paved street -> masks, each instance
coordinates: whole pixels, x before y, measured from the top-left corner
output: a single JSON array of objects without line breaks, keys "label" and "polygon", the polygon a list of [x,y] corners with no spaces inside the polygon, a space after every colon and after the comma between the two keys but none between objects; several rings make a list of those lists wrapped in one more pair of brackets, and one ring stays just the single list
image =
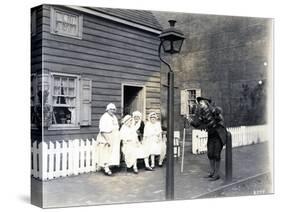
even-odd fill
[{"label": "paved street", "polygon": [[[175,199],[187,199],[196,198],[204,194],[224,186],[225,160],[225,153],[223,150],[222,155],[221,173],[222,179],[216,181],[210,182],[204,177],[207,173],[208,167],[209,167],[206,155],[197,155],[187,154],[185,160],[184,173],[180,173],[179,165],[175,167]],[[264,173],[269,171],[269,163],[268,150],[267,143],[258,144],[235,148],[233,150],[233,182],[237,182],[259,174]]]},{"label": "paved street", "polygon": [[[43,183],[43,188],[44,196],[43,203],[44,207],[59,207],[100,204],[133,202],[154,201],[160,201],[165,200],[165,167],[161,168],[157,168],[154,172],[145,171],[142,167],[138,175],[122,170],[114,173],[114,176],[110,177],[104,176],[101,172],[85,174],[52,180]],[[187,149],[184,166],[184,172],[180,174],[180,159],[175,161],[175,199],[186,199],[199,198],[210,192],[225,186],[223,178],[224,168],[224,151],[222,155],[223,161],[221,167],[222,179],[214,182],[210,182],[202,176],[206,175],[208,168],[208,162],[206,154],[200,155],[192,155],[189,147]],[[244,179],[269,171],[269,163],[267,143],[262,143],[233,149],[233,182],[238,182]],[[39,191],[40,181],[31,179],[35,186],[35,191]],[[268,188],[266,191],[270,192],[272,188]],[[267,181],[266,186],[272,184]],[[236,189],[237,195],[240,191]],[[259,181],[261,185],[264,181]],[[215,194],[214,197],[219,195]]]}]

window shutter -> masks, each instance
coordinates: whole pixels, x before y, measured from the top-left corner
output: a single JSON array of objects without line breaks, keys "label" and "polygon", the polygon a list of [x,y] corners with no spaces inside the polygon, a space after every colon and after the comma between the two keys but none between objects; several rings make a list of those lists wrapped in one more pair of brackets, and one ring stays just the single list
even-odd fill
[{"label": "window shutter", "polygon": [[92,87],[92,83],[90,79],[85,78],[81,78],[81,95],[80,102],[81,100],[80,112],[81,110],[80,119],[80,125],[83,126],[87,126],[91,125],[91,103]]},{"label": "window shutter", "polygon": [[181,99],[180,101],[181,105],[181,109],[180,112],[181,110],[181,115],[187,115],[188,113],[188,106],[187,95],[187,91],[185,90],[181,90],[181,94],[179,95],[181,95]]}]

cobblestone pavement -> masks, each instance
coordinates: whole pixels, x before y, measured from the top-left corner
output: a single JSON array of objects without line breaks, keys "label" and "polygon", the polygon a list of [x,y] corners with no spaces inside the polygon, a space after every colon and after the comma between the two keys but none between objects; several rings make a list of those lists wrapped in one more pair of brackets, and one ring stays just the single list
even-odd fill
[{"label": "cobblestone pavement", "polygon": [[[112,177],[105,176],[102,172],[84,174],[42,182],[32,178],[33,190],[34,194],[33,198],[37,198],[40,194],[40,185],[43,185],[43,205],[45,208],[103,204],[150,201],[161,201],[165,200],[165,167],[157,167],[155,171],[151,172],[140,168],[138,176],[131,172],[122,170],[116,171]],[[180,173],[180,159],[175,161],[175,199],[186,199],[199,198],[199,196],[217,189],[224,186],[223,176],[224,170],[224,159],[222,163],[222,179],[212,182],[202,176],[206,175],[208,168],[208,162],[206,154],[202,155],[192,155],[189,148],[187,149],[184,166],[184,172]],[[262,143],[233,149],[233,182],[237,182],[255,175],[269,171],[267,143]],[[237,191],[234,195],[239,195],[239,187]],[[224,158],[223,151],[222,158]],[[215,197],[220,195],[213,195]]]}]

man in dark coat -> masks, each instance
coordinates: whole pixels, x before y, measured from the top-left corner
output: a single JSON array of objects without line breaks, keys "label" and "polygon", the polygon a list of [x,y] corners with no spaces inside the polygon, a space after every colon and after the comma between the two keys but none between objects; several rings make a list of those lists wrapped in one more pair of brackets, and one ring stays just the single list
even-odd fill
[{"label": "man in dark coat", "polygon": [[222,114],[222,109],[214,105],[210,99],[201,97],[198,97],[197,100],[198,103],[196,108],[195,117],[188,117],[188,121],[193,127],[206,130],[208,132],[207,151],[208,158],[210,163],[210,167],[211,171],[207,177],[210,178],[210,181],[214,181],[220,179],[219,172],[220,169],[221,153],[223,146],[226,142],[227,136],[227,131],[224,122]]}]

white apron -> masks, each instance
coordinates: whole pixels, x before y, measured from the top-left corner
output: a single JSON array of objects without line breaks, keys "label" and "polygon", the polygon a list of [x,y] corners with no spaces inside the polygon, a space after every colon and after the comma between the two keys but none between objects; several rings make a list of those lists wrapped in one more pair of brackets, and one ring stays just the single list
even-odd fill
[{"label": "white apron", "polygon": [[[108,165],[119,166],[120,164],[120,147],[119,128],[118,121],[116,117],[117,116],[112,116],[107,113],[106,113],[101,117],[99,126],[100,128],[100,132],[97,137],[97,144],[95,154],[95,160],[97,164],[97,166],[101,167],[105,167],[106,163]],[[106,143],[110,143],[107,146]]]},{"label": "white apron", "polygon": [[125,162],[128,168],[132,167],[136,161],[137,159],[141,159],[149,156],[146,152],[143,145],[139,142],[137,132],[136,134],[135,128],[126,126],[127,125],[123,125],[121,128],[120,133],[120,140],[121,138],[123,144],[122,147],[122,153],[124,154]]},{"label": "white apron", "polygon": [[147,150],[150,155],[160,155],[161,158],[164,158],[166,154],[166,144],[164,140],[162,138],[162,131],[160,122],[157,122],[153,124],[151,122],[147,122],[144,129],[144,145],[145,145]]}]

